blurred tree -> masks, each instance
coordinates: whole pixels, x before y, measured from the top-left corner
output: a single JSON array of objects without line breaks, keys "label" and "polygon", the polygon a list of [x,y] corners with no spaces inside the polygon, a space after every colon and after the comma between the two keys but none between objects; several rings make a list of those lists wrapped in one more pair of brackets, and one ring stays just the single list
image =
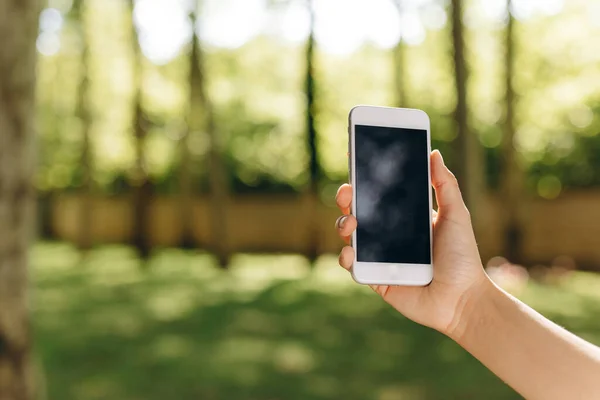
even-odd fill
[{"label": "blurred tree", "polygon": [[[405,58],[405,45],[402,34],[402,31],[399,36],[398,41],[393,51],[394,61],[394,72],[395,94],[396,98],[395,101],[397,107],[407,107],[407,103],[406,88],[404,82]],[[403,14],[404,0],[394,0],[394,4],[396,7],[401,20]]]},{"label": "blurred tree", "polygon": [[193,31],[190,54],[189,74],[190,96],[187,121],[188,129],[182,141],[181,153],[182,163],[181,168],[182,196],[183,204],[181,217],[184,230],[183,245],[191,245],[193,238],[192,225],[194,221],[191,200],[192,196],[190,140],[192,136],[202,134],[207,136],[208,142],[208,158],[207,163],[209,182],[209,220],[212,235],[210,247],[217,257],[219,264],[223,267],[227,266],[229,259],[227,233],[227,216],[226,212],[229,195],[229,184],[225,168],[223,152],[223,138],[218,136],[212,102],[209,96],[206,82],[204,54],[197,25],[198,17],[197,2],[190,13]]},{"label": "blurred tree", "polygon": [[31,340],[27,286],[27,255],[32,234],[34,201],[33,176],[35,166],[34,155],[35,66],[36,52],[35,45],[38,26],[39,4],[37,0],[5,0],[0,3],[0,34],[4,37],[0,54],[0,137],[0,313],[0,399],[21,400],[33,399],[34,393],[31,353]]},{"label": "blurred tree", "polygon": [[81,73],[78,91],[77,107],[76,114],[81,126],[82,142],[80,165],[82,178],[81,183],[80,196],[81,200],[79,212],[78,245],[81,249],[88,249],[92,247],[93,243],[92,230],[93,232],[93,187],[94,183],[93,174],[93,157],[90,134],[91,127],[93,118],[91,108],[90,81],[90,65],[91,67],[89,32],[87,28],[86,15],[86,10],[87,6],[84,0],[76,0],[73,4],[71,12],[75,20],[79,21],[79,30],[81,45]]},{"label": "blurred tree", "polygon": [[523,176],[515,147],[515,131],[514,108],[515,104],[514,77],[514,51],[516,39],[514,33],[514,18],[512,14],[512,0],[507,0],[507,24],[505,32],[505,109],[504,132],[502,144],[502,178],[501,187],[504,212],[504,255],[512,262],[518,263],[522,261],[521,243],[522,237],[521,205],[524,197],[523,188]]},{"label": "blurred tree", "polygon": [[[317,222],[317,213],[319,197],[319,187],[324,174],[320,164],[319,155],[319,144],[315,120],[318,110],[316,99],[315,66],[315,53],[316,48],[315,37],[315,13],[314,0],[301,0],[303,5],[305,5],[309,14],[309,32],[306,44],[304,80],[306,131],[306,142],[308,157],[308,168],[309,178],[307,195],[309,204],[308,209],[307,218],[309,222],[308,237],[307,256],[312,260],[317,259],[319,240]],[[270,6],[283,5],[288,5],[294,0],[270,0]]]},{"label": "blurred tree", "polygon": [[134,84],[133,117],[133,130],[135,142],[135,162],[132,185],[133,189],[133,244],[138,250],[142,259],[146,259],[150,256],[151,246],[149,235],[150,231],[150,208],[153,191],[153,186],[148,174],[146,158],[146,139],[150,121],[146,116],[142,105],[143,91],[143,67],[144,57],[141,51],[138,32],[135,26],[133,17],[135,5],[135,0],[130,0],[133,64],[134,68],[133,77]]},{"label": "blurred tree", "polygon": [[185,248],[192,248],[194,245],[193,224],[194,220],[193,199],[193,189],[194,185],[192,175],[192,156],[190,150],[190,138],[198,133],[201,128],[202,121],[200,113],[198,111],[201,106],[202,100],[199,91],[201,86],[198,82],[201,78],[198,57],[199,42],[196,30],[196,9],[194,8],[189,15],[192,26],[192,38],[189,56],[189,72],[188,76],[189,94],[188,108],[186,114],[186,130],[179,141],[180,163],[179,173],[180,205],[179,209],[180,213],[180,220],[182,229],[181,246]]},{"label": "blurred tree", "polygon": [[309,183],[310,219],[308,251],[308,255],[311,260],[315,260],[318,255],[318,245],[319,241],[317,221],[317,208],[319,184],[322,176],[319,160],[318,144],[315,117],[317,113],[317,108],[315,100],[316,89],[315,80],[315,17],[314,0],[307,0],[307,5],[310,17],[310,24],[309,35],[307,40],[306,51],[305,87],[306,103],[306,124],[307,142],[309,161]]},{"label": "blurred tree", "polygon": [[305,90],[306,98],[306,115],[307,143],[309,158],[309,185],[311,194],[316,195],[318,190],[318,185],[321,174],[318,158],[317,135],[315,123],[316,108],[315,97],[315,40],[314,32],[315,22],[314,0],[307,0],[310,17],[310,27],[306,50]]},{"label": "blurred tree", "polygon": [[[56,239],[57,235],[52,222],[52,205],[56,195],[60,193],[56,188],[48,183],[47,174],[43,175],[52,164],[52,157],[56,155],[48,149],[56,149],[65,145],[61,140],[61,131],[64,127],[64,122],[67,115],[61,106],[60,100],[64,90],[62,86],[63,76],[63,64],[58,56],[46,69],[40,59],[37,63],[37,103],[36,110],[37,122],[39,127],[37,142],[37,168],[38,178],[36,183],[38,191],[37,204],[38,202],[37,214],[40,236],[45,239]],[[44,72],[48,73],[46,80],[47,96],[45,99],[43,91]]]},{"label": "blurred tree", "polygon": [[465,50],[465,43],[463,25],[463,0],[452,0],[452,39],[454,51],[453,55],[455,74],[456,99],[455,118],[457,126],[457,137],[455,141],[457,148],[456,152],[459,162],[456,169],[456,174],[461,186],[464,195],[465,201],[471,212],[475,229],[477,229],[477,205],[482,203],[481,197],[485,188],[484,181],[484,169],[482,149],[476,134],[469,129],[469,121],[467,109],[467,95],[468,73]]}]

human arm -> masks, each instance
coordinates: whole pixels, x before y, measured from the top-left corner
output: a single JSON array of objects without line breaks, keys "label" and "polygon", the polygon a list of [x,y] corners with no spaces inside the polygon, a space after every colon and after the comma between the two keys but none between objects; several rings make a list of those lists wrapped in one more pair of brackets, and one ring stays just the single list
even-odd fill
[{"label": "human arm", "polygon": [[499,377],[527,399],[593,399],[600,398],[600,348],[574,335],[546,318],[528,306],[488,281],[477,299],[466,305],[459,323],[453,331],[446,333]]}]

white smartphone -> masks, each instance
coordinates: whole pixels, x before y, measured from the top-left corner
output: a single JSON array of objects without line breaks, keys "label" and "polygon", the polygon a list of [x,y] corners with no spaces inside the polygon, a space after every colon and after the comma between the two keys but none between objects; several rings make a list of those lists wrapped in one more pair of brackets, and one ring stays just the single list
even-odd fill
[{"label": "white smartphone", "polygon": [[428,115],[422,110],[366,106],[356,106],[349,113],[349,176],[353,191],[352,214],[357,218],[358,226],[351,239],[355,254],[352,270],[354,280],[362,284],[403,285],[422,286],[429,284],[433,278],[432,245],[432,206],[430,170],[430,123]]}]

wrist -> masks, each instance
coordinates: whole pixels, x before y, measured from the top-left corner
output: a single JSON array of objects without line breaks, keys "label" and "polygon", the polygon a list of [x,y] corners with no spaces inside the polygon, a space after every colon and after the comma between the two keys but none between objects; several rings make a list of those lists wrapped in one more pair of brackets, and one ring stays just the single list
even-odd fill
[{"label": "wrist", "polygon": [[499,289],[484,272],[480,280],[463,293],[458,302],[452,322],[447,327],[443,333],[458,343],[460,343],[466,332],[479,321],[488,314],[490,310],[486,310],[495,294]]}]

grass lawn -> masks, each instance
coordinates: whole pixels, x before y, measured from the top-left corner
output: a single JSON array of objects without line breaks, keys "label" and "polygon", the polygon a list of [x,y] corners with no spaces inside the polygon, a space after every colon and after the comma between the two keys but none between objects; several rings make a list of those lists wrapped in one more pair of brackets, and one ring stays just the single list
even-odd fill
[{"label": "grass lawn", "polygon": [[[458,346],[438,333],[410,322],[396,313],[367,288],[354,284],[345,271],[337,266],[336,257],[322,257],[313,272],[303,257],[289,255],[275,256],[240,255],[234,258],[230,271],[219,271],[209,255],[170,249],[158,251],[149,263],[142,267],[131,249],[118,245],[92,251],[84,260],[70,245],[44,243],[36,246],[32,254],[36,353],[42,361],[49,399],[224,399],[228,400],[327,399],[516,399],[520,398]],[[544,314],[595,343],[600,343],[600,275],[578,273],[558,288],[531,284],[521,297]]]}]

